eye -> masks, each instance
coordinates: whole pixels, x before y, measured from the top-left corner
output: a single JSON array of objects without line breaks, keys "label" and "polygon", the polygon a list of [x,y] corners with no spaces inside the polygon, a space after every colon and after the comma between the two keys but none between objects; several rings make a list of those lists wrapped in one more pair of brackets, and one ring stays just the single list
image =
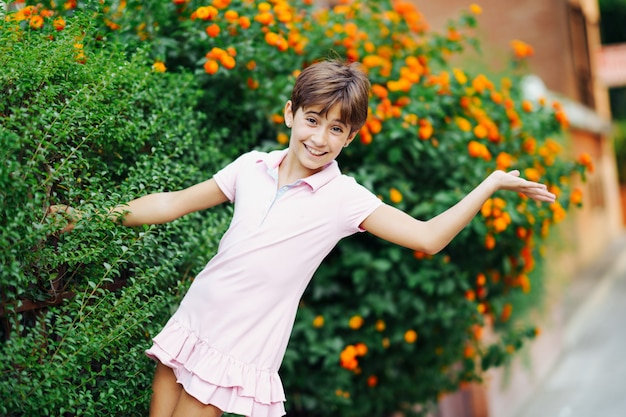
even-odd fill
[{"label": "eye", "polygon": [[308,117],[307,119],[306,117],[306,121],[311,124],[316,124],[317,122],[317,120],[316,119],[312,117]]},{"label": "eye", "polygon": [[332,129],[335,133],[339,134],[343,133],[344,129],[342,127],[338,126],[334,126]]}]

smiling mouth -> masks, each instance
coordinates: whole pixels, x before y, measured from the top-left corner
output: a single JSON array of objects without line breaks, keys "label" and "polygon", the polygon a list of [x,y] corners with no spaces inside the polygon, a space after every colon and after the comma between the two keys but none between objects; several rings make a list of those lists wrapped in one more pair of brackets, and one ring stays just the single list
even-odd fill
[{"label": "smiling mouth", "polygon": [[318,157],[326,154],[328,152],[320,151],[316,150],[310,147],[305,144],[303,144],[304,146],[311,155]]}]

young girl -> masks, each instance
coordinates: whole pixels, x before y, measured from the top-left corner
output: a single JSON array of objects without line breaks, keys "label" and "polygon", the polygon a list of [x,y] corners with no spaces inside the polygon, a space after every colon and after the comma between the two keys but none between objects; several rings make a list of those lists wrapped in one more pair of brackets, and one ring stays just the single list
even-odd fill
[{"label": "young girl", "polygon": [[191,212],[209,208],[228,201],[235,203],[232,221],[221,241],[217,253],[197,276],[176,312],[157,336],[147,355],[157,361],[150,417],[206,416],[219,417],[224,411],[252,417],[278,417],[284,415],[284,393],[278,371],[285,352],[300,298],[318,266],[339,240],[357,232],[366,231],[398,245],[432,254],[444,248],[470,221],[494,192],[501,190],[520,192],[538,201],[553,202],[555,198],[544,185],[521,179],[518,171],[493,173],[456,205],[429,221],[420,221],[384,203],[350,177],[342,175],[335,160],[343,148],[349,145],[365,122],[368,112],[369,81],[358,65],[329,61],[311,65],[300,74],[284,110],[285,124],[292,130],[288,149],[266,153],[254,151],[245,154],[204,182],[180,191],[147,195],[111,211],[124,214],[122,222],[125,226],[166,223]]}]

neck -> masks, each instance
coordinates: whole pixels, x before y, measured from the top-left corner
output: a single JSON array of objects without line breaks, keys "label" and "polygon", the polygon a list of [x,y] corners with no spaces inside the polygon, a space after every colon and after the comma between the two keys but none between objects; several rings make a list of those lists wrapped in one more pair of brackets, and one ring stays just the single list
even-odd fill
[{"label": "neck", "polygon": [[315,170],[309,170],[297,163],[296,159],[291,152],[288,152],[284,159],[280,162],[278,173],[279,186],[291,184],[300,179],[302,179],[321,171],[321,169]]}]

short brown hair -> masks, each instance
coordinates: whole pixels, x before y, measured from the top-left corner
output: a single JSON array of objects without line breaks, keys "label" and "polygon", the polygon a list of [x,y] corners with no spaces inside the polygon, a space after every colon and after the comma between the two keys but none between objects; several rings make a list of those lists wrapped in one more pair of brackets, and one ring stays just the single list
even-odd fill
[{"label": "short brown hair", "polygon": [[329,60],[316,63],[304,69],[297,79],[291,94],[292,109],[294,113],[300,108],[321,105],[323,106],[321,113],[325,115],[335,104],[339,104],[342,121],[351,127],[351,134],[359,130],[367,120],[370,83],[368,77],[359,63],[347,63],[337,60]]}]

